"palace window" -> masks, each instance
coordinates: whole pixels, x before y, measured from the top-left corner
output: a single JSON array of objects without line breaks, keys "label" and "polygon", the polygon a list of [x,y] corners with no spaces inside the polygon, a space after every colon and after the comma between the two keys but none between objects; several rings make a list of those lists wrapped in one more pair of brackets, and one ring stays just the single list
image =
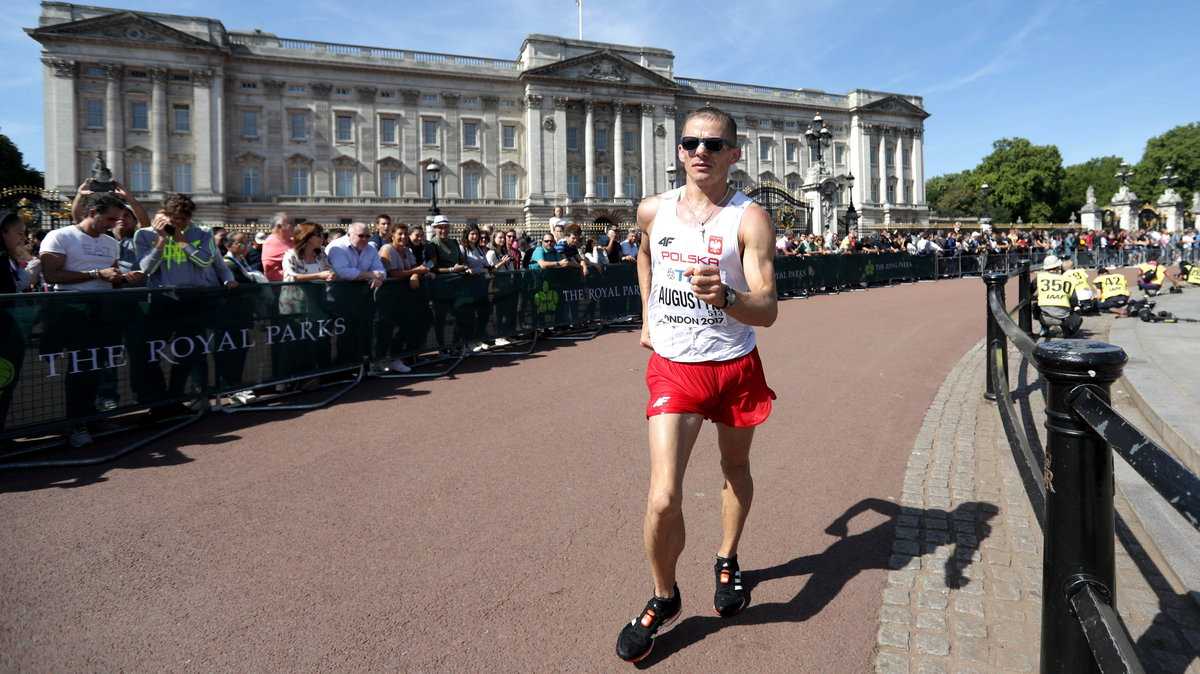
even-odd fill
[{"label": "palace window", "polygon": [[150,191],[150,163],[142,161],[140,162],[133,162],[130,166],[130,177],[129,186],[132,191],[139,192]]},{"label": "palace window", "polygon": [[295,167],[290,169],[289,174],[289,182],[290,194],[296,196],[308,196],[309,192],[309,170],[306,168],[299,168]]},{"label": "palace window", "polygon": [[623,153],[633,153],[635,150],[635,135],[633,131],[623,131]]},{"label": "palace window", "polygon": [[340,168],[336,170],[336,196],[343,197],[355,196],[355,170],[352,168]]},{"label": "palace window", "polygon": [[335,122],[335,141],[341,143],[346,143],[353,142],[354,137],[353,120],[353,116],[349,115],[337,115]]},{"label": "palace window", "polygon": [[887,186],[887,203],[896,203],[895,199],[896,195],[895,184],[890,182]]},{"label": "palace window", "polygon": [[89,99],[85,101],[86,111],[86,126],[89,128],[104,128],[104,116],[105,106],[102,100]]},{"label": "palace window", "polygon": [[258,111],[254,110],[243,110],[241,115],[242,119],[242,136],[250,138],[258,137]]},{"label": "palace window", "polygon": [[242,193],[245,195],[261,195],[261,175],[259,167],[243,167],[242,172]]},{"label": "palace window", "polygon": [[134,101],[130,103],[130,130],[136,130],[145,131],[149,129],[148,118],[148,103],[144,102]]},{"label": "palace window", "polygon": [[423,120],[422,125],[422,144],[428,146],[434,146],[438,145],[438,120]]},{"label": "palace window", "polygon": [[638,181],[636,175],[626,174],[623,179],[625,197],[635,198],[639,198],[638,189]]},{"label": "palace window", "polygon": [[480,194],[481,176],[479,172],[475,171],[468,171],[463,174],[463,197],[467,199],[476,199],[480,198]]},{"label": "palace window", "polygon": [[307,116],[303,113],[290,113],[289,118],[290,140],[302,141],[307,139]]},{"label": "palace window", "polygon": [[173,130],[177,133],[191,133],[190,114],[190,105],[178,104],[173,106]]},{"label": "palace window", "polygon": [[834,150],[835,148],[835,163],[838,165],[844,165],[845,161],[845,146],[842,144],[836,144]]},{"label": "palace window", "polygon": [[572,127],[567,127],[567,150],[572,151],[576,151],[579,149],[578,136],[578,128]]},{"label": "palace window", "polygon": [[385,117],[380,119],[380,142],[384,144],[396,144],[396,139],[397,119]]},{"label": "palace window", "polygon": [[567,176],[567,195],[570,197],[578,197],[582,196],[580,188],[580,176],[576,173],[569,173]]},{"label": "palace window", "polygon": [[463,135],[463,147],[473,148],[478,147],[478,122],[463,122],[463,127],[462,131]]},{"label": "palace window", "polygon": [[767,138],[759,138],[759,149],[760,161],[770,161],[770,156],[771,140]]},{"label": "palace window", "polygon": [[595,143],[595,151],[608,151],[608,129],[596,129],[594,133]]},{"label": "palace window", "polygon": [[597,197],[603,198],[607,198],[611,197],[610,182],[609,176],[604,175],[595,177],[595,192]]},{"label": "palace window", "polygon": [[502,149],[516,149],[516,125],[504,125],[502,128]]},{"label": "palace window", "polygon": [[189,193],[193,191],[192,184],[192,166],[188,163],[173,164],[173,183],[172,187],[173,191],[178,192]]},{"label": "palace window", "polygon": [[502,198],[509,199],[517,199],[518,179],[517,175],[513,170],[508,170],[502,173]]},{"label": "palace window", "polygon": [[795,162],[797,159],[797,152],[798,142],[794,140],[787,140],[785,144],[785,157],[787,162]]},{"label": "palace window", "polygon": [[387,198],[394,198],[398,196],[399,172],[395,170],[385,170],[380,172],[380,196]]}]

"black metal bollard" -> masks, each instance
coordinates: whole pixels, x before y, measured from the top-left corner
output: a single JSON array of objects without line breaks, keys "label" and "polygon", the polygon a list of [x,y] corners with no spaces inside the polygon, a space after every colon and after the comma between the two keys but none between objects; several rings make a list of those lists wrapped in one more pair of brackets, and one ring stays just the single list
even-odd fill
[{"label": "black metal bollard", "polygon": [[[985,300],[985,307],[987,311],[987,328],[985,352],[987,381],[984,396],[986,400],[996,402],[998,392],[994,391],[993,378],[996,366],[996,359],[994,355],[994,349],[998,347],[1002,352],[1001,360],[1006,376],[1008,372],[1007,339],[1003,331],[992,313],[989,301]],[[988,300],[993,294],[997,294],[1002,307],[1006,306],[1005,299],[1005,285],[1008,279],[1007,273],[1001,272],[987,272],[983,276],[987,291]]]},{"label": "black metal bollard", "polygon": [[1090,340],[1061,340],[1037,345],[1032,357],[1047,383],[1046,497],[1044,524],[1043,599],[1041,641],[1041,672],[1100,672],[1081,626],[1071,607],[1070,596],[1086,585],[1101,586],[1112,596],[1115,590],[1114,478],[1112,452],[1107,443],[1071,411],[1070,396],[1073,389],[1086,385],[1106,402],[1110,400],[1110,384],[1120,377],[1127,357],[1122,348]]},{"label": "black metal bollard", "polygon": [[1020,269],[1019,280],[1019,299],[1022,304],[1018,317],[1018,324],[1022,331],[1032,336],[1033,332],[1032,323],[1032,298],[1030,278],[1031,261],[1027,259],[1022,259],[1017,262]]}]

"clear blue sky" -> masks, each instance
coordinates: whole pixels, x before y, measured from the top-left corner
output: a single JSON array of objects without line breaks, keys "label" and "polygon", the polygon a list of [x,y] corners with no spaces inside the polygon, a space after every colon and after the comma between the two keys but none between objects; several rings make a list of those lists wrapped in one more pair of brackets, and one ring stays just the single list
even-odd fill
[{"label": "clear blue sky", "polygon": [[[1200,1],[1124,3],[1108,0],[861,0],[764,0],[740,4],[710,0],[582,0],[585,39],[665,48],[674,51],[677,76],[842,93],[857,88],[921,95],[931,116],[926,122],[926,177],[973,168],[999,138],[1021,136],[1037,144],[1057,144],[1066,165],[1114,154],[1132,163],[1140,159],[1146,139],[1200,118],[1200,39]],[[573,0],[438,0],[433,2],[362,0],[261,0],[249,3],[224,0],[124,1],[114,7],[217,18],[230,30],[262,29],[282,37],[513,59],[527,33],[578,36],[577,9]],[[6,56],[0,84],[0,131],[14,140],[32,166],[43,169],[42,74],[38,45],[20,29],[36,26],[40,6],[31,0],[10,2],[0,19],[0,45]]]}]

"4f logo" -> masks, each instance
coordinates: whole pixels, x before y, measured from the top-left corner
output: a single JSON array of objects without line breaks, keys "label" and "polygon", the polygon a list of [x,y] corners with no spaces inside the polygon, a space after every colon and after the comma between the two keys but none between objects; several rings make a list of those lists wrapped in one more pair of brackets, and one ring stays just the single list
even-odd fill
[{"label": "4f logo", "polygon": [[723,248],[723,241],[722,237],[714,236],[710,236],[708,242],[708,252],[713,255],[721,255]]},{"label": "4f logo", "polygon": [[675,237],[664,237],[658,241],[658,245],[664,247],[668,247],[675,239]]},{"label": "4f logo", "polygon": [[656,408],[660,407],[668,401],[670,400],[670,396],[664,396],[666,397],[661,397],[656,400],[652,407]]}]

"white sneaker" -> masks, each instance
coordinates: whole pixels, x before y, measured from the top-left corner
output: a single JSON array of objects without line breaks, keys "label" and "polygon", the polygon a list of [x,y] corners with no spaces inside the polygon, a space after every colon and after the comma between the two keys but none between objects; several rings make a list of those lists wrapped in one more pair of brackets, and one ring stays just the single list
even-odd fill
[{"label": "white sneaker", "polygon": [[257,398],[256,395],[250,390],[246,390],[232,393],[229,397],[232,402],[242,405],[245,405]]},{"label": "white sneaker", "polygon": [[77,448],[92,444],[93,440],[86,426],[81,424],[70,428],[67,438],[70,445]]},{"label": "white sneaker", "polygon": [[470,352],[477,352],[484,351],[490,348],[486,343],[478,342],[470,345]]},{"label": "white sneaker", "polygon": [[494,340],[495,346],[500,347],[510,345],[511,343],[510,341],[504,338],[498,338]]},{"label": "white sneaker", "polygon": [[387,367],[392,371],[403,374],[411,372],[411,368],[404,363],[401,359],[396,359],[388,362]]}]

